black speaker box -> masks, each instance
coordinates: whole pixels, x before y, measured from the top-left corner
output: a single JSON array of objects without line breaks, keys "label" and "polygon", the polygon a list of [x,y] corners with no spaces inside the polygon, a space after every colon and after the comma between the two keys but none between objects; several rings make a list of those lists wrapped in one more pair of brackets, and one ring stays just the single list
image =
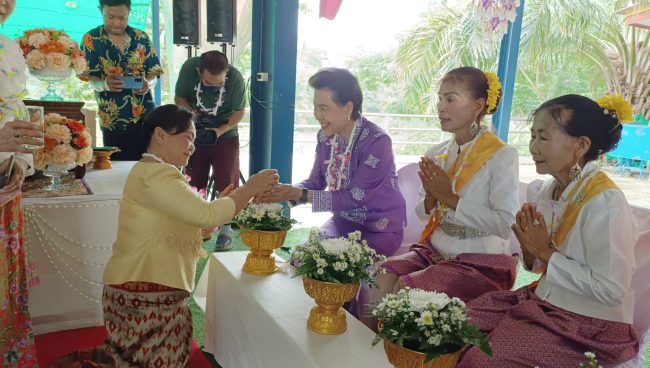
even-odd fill
[{"label": "black speaker box", "polygon": [[206,0],[207,4],[207,10],[206,14],[207,20],[207,41],[215,43],[228,43],[234,45],[236,44],[236,31],[237,27],[236,22],[236,0]]},{"label": "black speaker box", "polygon": [[200,32],[199,24],[200,20],[199,15],[199,0],[173,0],[173,43],[183,45],[191,45],[198,46],[199,44]]}]

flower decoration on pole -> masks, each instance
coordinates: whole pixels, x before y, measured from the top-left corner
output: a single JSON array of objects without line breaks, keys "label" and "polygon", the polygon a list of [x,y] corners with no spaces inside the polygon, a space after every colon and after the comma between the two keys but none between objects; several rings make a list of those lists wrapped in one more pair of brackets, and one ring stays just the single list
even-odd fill
[{"label": "flower decoration on pole", "polygon": [[479,24],[487,38],[494,38],[500,41],[507,32],[509,21],[514,21],[516,17],[516,10],[520,5],[520,0],[476,0],[476,12],[479,19]]}]

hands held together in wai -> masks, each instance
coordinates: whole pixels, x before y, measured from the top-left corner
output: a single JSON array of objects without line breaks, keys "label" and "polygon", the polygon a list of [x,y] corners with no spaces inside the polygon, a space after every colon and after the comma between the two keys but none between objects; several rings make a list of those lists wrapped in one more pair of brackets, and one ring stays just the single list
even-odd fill
[{"label": "hands held together in wai", "polygon": [[[554,251],[551,239],[543,215],[537,211],[535,204],[525,203],[515,217],[515,222],[511,227],[521,246],[524,257],[532,263],[536,258],[547,264]],[[460,197],[452,191],[452,179],[435,160],[429,157],[422,157],[419,163],[419,176],[426,194],[424,203],[426,212],[429,213],[440,204],[455,210]]]}]

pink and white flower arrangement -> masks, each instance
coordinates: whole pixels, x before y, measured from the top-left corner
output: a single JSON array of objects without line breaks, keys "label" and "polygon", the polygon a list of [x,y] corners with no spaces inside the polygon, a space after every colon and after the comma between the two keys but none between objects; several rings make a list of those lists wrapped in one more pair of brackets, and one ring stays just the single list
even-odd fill
[{"label": "pink and white flower arrangement", "polygon": [[72,39],[62,30],[47,29],[46,28],[29,30],[24,32],[23,36],[17,39],[19,45],[22,50],[28,66],[32,70],[43,70],[47,69],[60,72],[65,72],[66,70],[73,69],[77,75],[81,75],[87,66],[85,55],[76,42]]},{"label": "pink and white flower arrangement", "polygon": [[53,113],[45,115],[45,147],[34,152],[34,167],[39,170],[43,170],[48,165],[52,165],[60,167],[67,167],[74,164],[81,165],[90,162],[93,156],[92,143],[92,138],[84,124],[77,120],[65,118],[59,114]]}]

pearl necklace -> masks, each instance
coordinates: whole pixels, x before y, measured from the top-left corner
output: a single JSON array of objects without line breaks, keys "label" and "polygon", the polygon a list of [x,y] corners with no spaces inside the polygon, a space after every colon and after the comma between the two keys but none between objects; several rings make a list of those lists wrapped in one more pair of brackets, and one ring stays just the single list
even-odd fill
[{"label": "pearl necklace", "polygon": [[[326,181],[327,185],[330,190],[340,190],[344,172],[350,160],[350,153],[353,145],[355,134],[357,129],[357,125],[360,125],[361,117],[355,122],[344,152],[340,155],[335,155],[335,150],[338,149],[339,133],[335,134],[330,143],[331,146],[330,151],[330,156],[326,171]],[[339,175],[336,175],[333,171],[333,165],[337,158],[341,160],[341,164],[339,168]]]},{"label": "pearl necklace", "polygon": [[142,157],[147,157],[151,158],[156,161],[160,163],[166,163],[162,158],[152,153],[146,152],[142,154]]},{"label": "pearl necklace", "polygon": [[222,98],[225,91],[225,86],[221,86],[219,90],[219,96],[215,103],[214,107],[208,110],[203,104],[201,98],[201,93],[203,93],[202,88],[202,83],[200,79],[199,82],[195,87],[196,95],[196,105],[201,111],[205,112],[210,115],[216,116],[219,108],[223,103]]}]

